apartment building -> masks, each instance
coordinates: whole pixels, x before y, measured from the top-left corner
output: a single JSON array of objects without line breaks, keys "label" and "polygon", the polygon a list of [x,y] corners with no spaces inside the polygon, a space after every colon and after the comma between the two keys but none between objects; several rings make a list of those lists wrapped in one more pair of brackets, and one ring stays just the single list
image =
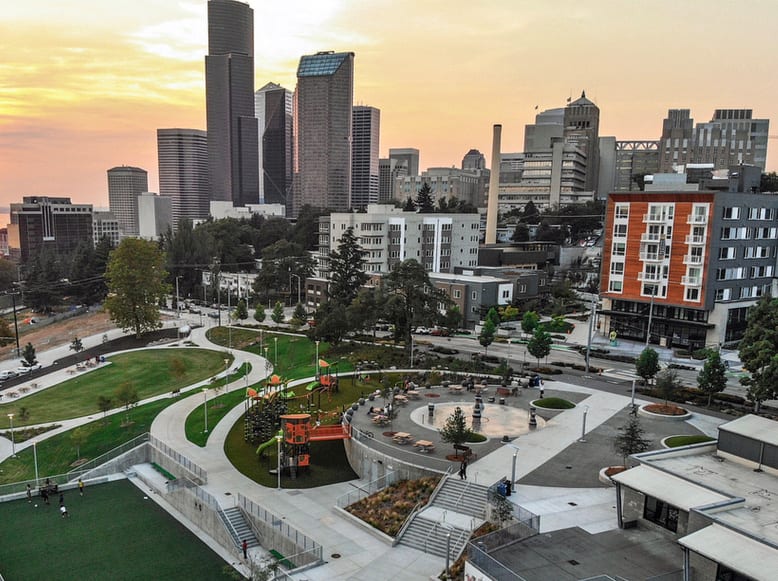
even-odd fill
[{"label": "apartment building", "polygon": [[620,337],[651,342],[663,346],[694,349],[733,343],[741,339],[745,331],[747,311],[761,296],[771,292],[776,280],[775,267],[778,250],[778,228],[775,223],[778,207],[778,195],[735,192],[669,192],[613,193],[608,197],[601,277],[602,308],[598,331],[604,335],[614,330]]}]

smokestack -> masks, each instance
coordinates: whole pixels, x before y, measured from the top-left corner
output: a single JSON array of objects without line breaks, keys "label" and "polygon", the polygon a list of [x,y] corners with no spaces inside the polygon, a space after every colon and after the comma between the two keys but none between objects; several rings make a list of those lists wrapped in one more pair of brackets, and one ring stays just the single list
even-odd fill
[{"label": "smokestack", "polygon": [[485,241],[486,244],[496,244],[497,214],[498,216],[498,197],[500,177],[501,153],[501,125],[496,123],[493,127],[493,142],[491,162],[491,170],[488,199]]}]

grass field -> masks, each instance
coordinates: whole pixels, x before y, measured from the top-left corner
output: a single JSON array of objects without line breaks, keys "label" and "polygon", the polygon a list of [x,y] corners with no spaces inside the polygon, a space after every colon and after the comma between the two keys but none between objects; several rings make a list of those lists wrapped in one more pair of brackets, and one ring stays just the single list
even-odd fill
[{"label": "grass field", "polygon": [[[20,400],[0,405],[0,429],[7,428],[11,425],[7,413],[15,413],[14,427],[57,421],[100,412],[97,403],[99,395],[113,397],[117,387],[128,382],[135,388],[141,400],[159,394],[182,388],[212,376],[224,370],[224,358],[233,359],[231,355],[205,349],[152,349],[116,355],[110,358],[110,365],[88,372]],[[20,407],[26,407],[30,417],[23,421],[18,412]]]},{"label": "grass field", "polygon": [[150,499],[144,500],[144,493],[126,480],[86,488],[83,499],[76,491],[65,491],[65,503],[71,516],[65,519],[60,517],[56,500],[48,507],[39,502],[37,508],[23,500],[0,504],[0,573],[9,581],[36,581],[44,579],[49,581],[94,580],[163,580],[211,581],[229,578],[222,572],[226,562]]}]

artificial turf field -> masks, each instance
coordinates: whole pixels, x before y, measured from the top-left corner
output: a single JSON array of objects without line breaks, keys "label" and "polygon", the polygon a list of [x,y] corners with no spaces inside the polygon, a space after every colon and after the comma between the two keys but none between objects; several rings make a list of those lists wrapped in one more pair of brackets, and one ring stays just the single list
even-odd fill
[{"label": "artificial turf field", "polygon": [[26,499],[0,504],[0,572],[7,581],[108,580],[212,580],[227,579],[222,570],[226,563],[213,551],[150,499],[144,500],[144,493],[125,479],[86,488],[83,499],[76,490],[66,490],[64,500],[71,517],[63,519],[60,515],[57,495],[53,497],[48,507],[36,496],[30,505]]}]

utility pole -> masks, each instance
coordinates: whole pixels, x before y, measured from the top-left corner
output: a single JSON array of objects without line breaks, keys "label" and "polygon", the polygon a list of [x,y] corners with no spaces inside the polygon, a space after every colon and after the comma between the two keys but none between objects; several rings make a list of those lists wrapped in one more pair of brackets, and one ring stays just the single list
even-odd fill
[{"label": "utility pole", "polygon": [[21,357],[18,326],[16,306],[15,293],[11,293],[12,299],[13,314],[15,334],[16,348],[16,354],[17,358]]},{"label": "utility pole", "polygon": [[650,339],[650,333],[652,320],[654,301],[655,296],[656,292],[656,287],[652,287],[652,293],[650,303],[649,314],[646,332],[646,338],[645,347],[648,348]]},{"label": "utility pole", "polygon": [[593,330],[594,323],[594,319],[596,315],[596,306],[598,295],[594,294],[592,298],[591,312],[590,314],[588,334],[586,351],[585,358],[585,371],[588,373],[590,369],[590,354]]}]

